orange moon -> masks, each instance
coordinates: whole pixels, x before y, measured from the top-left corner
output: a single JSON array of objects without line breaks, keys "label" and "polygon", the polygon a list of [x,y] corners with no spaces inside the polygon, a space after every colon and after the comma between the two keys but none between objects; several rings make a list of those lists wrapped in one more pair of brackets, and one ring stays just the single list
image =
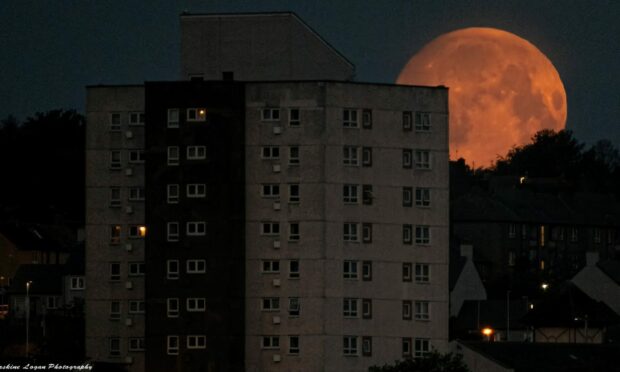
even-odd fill
[{"label": "orange moon", "polygon": [[454,160],[463,157],[467,163],[476,167],[490,167],[498,157],[505,156],[512,147],[527,144],[535,133],[543,129],[562,130],[565,125],[567,114],[566,93],[558,72],[546,56],[531,43],[509,32],[491,28],[466,28],[447,33],[433,40],[410,59],[397,78],[397,84],[444,86],[449,88],[450,157]]}]

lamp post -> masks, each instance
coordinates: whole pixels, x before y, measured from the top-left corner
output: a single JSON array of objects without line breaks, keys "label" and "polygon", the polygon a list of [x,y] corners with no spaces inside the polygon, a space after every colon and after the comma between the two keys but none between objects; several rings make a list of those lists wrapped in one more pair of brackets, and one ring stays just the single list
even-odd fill
[{"label": "lamp post", "polygon": [[30,307],[29,290],[32,283],[32,281],[28,281],[26,284],[26,358],[28,358],[29,354],[29,331],[30,311]]},{"label": "lamp post", "polygon": [[510,341],[510,294],[511,290],[508,290],[506,296],[506,342]]}]

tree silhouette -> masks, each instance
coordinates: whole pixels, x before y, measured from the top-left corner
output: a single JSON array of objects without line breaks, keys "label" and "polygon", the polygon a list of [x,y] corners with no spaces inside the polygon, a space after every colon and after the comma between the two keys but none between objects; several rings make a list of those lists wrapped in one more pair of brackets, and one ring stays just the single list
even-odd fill
[{"label": "tree silhouette", "polygon": [[434,350],[421,358],[409,359],[398,361],[393,365],[375,366],[370,367],[368,371],[371,372],[468,372],[470,371],[463,361],[461,355],[450,353],[442,354],[435,350]]}]

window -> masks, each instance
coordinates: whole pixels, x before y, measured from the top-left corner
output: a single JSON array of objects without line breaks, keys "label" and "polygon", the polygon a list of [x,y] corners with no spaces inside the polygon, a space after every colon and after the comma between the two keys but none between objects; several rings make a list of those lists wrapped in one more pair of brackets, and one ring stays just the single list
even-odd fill
[{"label": "window", "polygon": [[345,260],[343,263],[343,278],[346,279],[357,279],[358,277],[358,270],[357,261],[353,261]]},{"label": "window", "polygon": [[406,224],[402,226],[403,234],[402,232],[403,238],[403,243],[406,244],[411,244],[412,242],[412,225],[408,224]]},{"label": "window", "polygon": [[142,300],[130,300],[129,303],[129,313],[132,314],[141,314],[145,313],[145,302]]},{"label": "window", "polygon": [[372,166],[372,148],[368,147],[363,147],[362,150],[362,166],[367,167],[368,167]]},{"label": "window", "polygon": [[264,121],[278,121],[280,118],[280,112],[279,108],[263,108],[261,111],[261,120]]},{"label": "window", "polygon": [[372,300],[370,299],[362,299],[362,318],[367,319],[371,319],[372,317]]},{"label": "window", "polygon": [[421,338],[417,338],[415,339],[414,348],[414,357],[417,358],[423,357],[430,352],[430,340],[428,339]]},{"label": "window", "polygon": [[114,320],[119,320],[121,316],[121,303],[118,301],[113,301],[111,302],[110,303],[110,308],[109,319]]},{"label": "window", "polygon": [[404,111],[402,115],[402,122],[403,130],[406,131],[411,131],[412,129],[412,112],[410,111]]},{"label": "window", "polygon": [[349,184],[345,184],[343,187],[343,202],[346,204],[354,204],[358,203],[358,185]]},{"label": "window", "polygon": [[288,353],[294,355],[295,355],[299,354],[300,350],[299,341],[299,336],[295,335],[296,336],[289,336],[289,349]]},{"label": "window", "polygon": [[188,312],[204,312],[206,308],[206,303],[205,298],[187,298],[186,303],[186,307]]},{"label": "window", "polygon": [[84,290],[85,288],[85,278],[81,276],[70,277],[70,289],[73,290]]},{"label": "window", "polygon": [[204,184],[188,184],[186,185],[186,189],[187,197],[190,198],[204,198],[206,195],[206,185]]},{"label": "window", "polygon": [[346,128],[358,128],[358,125],[357,110],[353,109],[344,109],[343,112],[343,127]]},{"label": "window", "polygon": [[129,351],[144,351],[145,349],[145,339],[143,338],[138,338],[132,337],[134,338],[129,338]]},{"label": "window", "polygon": [[145,192],[144,188],[137,187],[133,187],[129,189],[130,193],[129,194],[129,201],[141,201],[145,200]]},{"label": "window", "polygon": [[357,356],[358,351],[357,342],[357,337],[355,336],[344,336],[343,339],[343,354],[346,356]]},{"label": "window", "polygon": [[144,112],[131,112],[129,115],[129,125],[133,125],[137,126],[144,125],[145,121],[145,116]]},{"label": "window", "polygon": [[411,282],[412,280],[412,264],[410,263],[403,263],[402,266],[402,278],[403,282]]},{"label": "window", "polygon": [[170,204],[176,204],[179,202],[180,190],[179,184],[168,184],[167,187],[167,203]]},{"label": "window", "polygon": [[412,318],[412,312],[411,314],[412,306],[412,302],[409,300],[403,300],[402,303],[402,316],[403,320],[411,320]]},{"label": "window", "polygon": [[289,125],[292,127],[299,127],[300,125],[300,110],[297,108],[293,108],[289,109]]},{"label": "window", "polygon": [[279,262],[278,260],[266,260],[262,261],[262,272],[265,273],[279,273],[280,269]]},{"label": "window", "polygon": [[343,228],[343,240],[345,241],[349,241],[354,242],[358,241],[358,224],[356,223],[344,223]]},{"label": "window", "polygon": [[370,261],[363,261],[362,266],[362,279],[365,281],[371,281],[372,279],[372,262]]},{"label": "window", "polygon": [[293,260],[289,261],[289,278],[294,279],[298,279],[300,276],[300,265],[298,260]]},{"label": "window", "polygon": [[516,252],[512,251],[509,251],[508,254],[508,266],[510,267],[514,267],[516,264]]},{"label": "window", "polygon": [[262,308],[260,308],[264,311],[279,311],[280,309],[280,302],[278,297],[268,297],[262,299]]},{"label": "window", "polygon": [[364,243],[368,243],[372,242],[372,229],[373,227],[371,223],[363,223],[362,226],[362,240]]},{"label": "window", "polygon": [[119,113],[111,113],[110,116],[110,122],[109,120],[110,127],[110,131],[120,131],[121,129],[121,114]]},{"label": "window", "polygon": [[206,273],[206,261],[203,259],[190,259],[186,261],[186,272],[189,274],[199,274]]},{"label": "window", "polygon": [[206,158],[206,147],[204,146],[188,146],[186,150],[186,156],[188,160],[201,160]]},{"label": "window", "polygon": [[289,241],[299,241],[300,239],[300,224],[297,222],[291,222],[289,225]]},{"label": "window", "polygon": [[430,281],[430,266],[427,264],[422,264],[420,263],[415,265],[415,279],[417,283],[429,283]]},{"label": "window", "polygon": [[187,348],[190,349],[205,349],[206,347],[206,336],[204,335],[188,335],[187,338]]},{"label": "window", "polygon": [[167,149],[167,164],[171,166],[174,166],[179,165],[179,147],[177,146],[168,146]]},{"label": "window", "polygon": [[289,148],[289,165],[293,166],[294,165],[299,165],[300,163],[299,147],[295,146],[293,146]]},{"label": "window", "polygon": [[167,354],[170,355],[178,355],[179,353],[179,336],[173,335],[168,335],[167,338]]},{"label": "window", "polygon": [[402,158],[403,164],[403,168],[411,168],[412,166],[412,150],[410,149],[403,149]]},{"label": "window", "polygon": [[187,222],[186,227],[186,232],[187,236],[202,236],[206,235],[206,222],[202,221],[190,221],[192,222]]},{"label": "window", "polygon": [[177,260],[167,260],[167,279],[170,279],[174,280],[179,278],[179,261]]},{"label": "window", "polygon": [[402,205],[405,207],[411,207],[412,205],[412,197],[413,191],[412,187],[403,187]]},{"label": "window", "polygon": [[54,296],[47,296],[46,299],[46,308],[49,309],[56,309],[58,306],[58,298]]},{"label": "window", "polygon": [[179,223],[177,222],[168,222],[167,225],[167,241],[172,242],[177,242],[179,239]]},{"label": "window", "polygon": [[187,121],[190,122],[202,122],[206,121],[206,114],[207,112],[205,108],[188,108],[186,114],[187,112]]},{"label": "window", "polygon": [[365,205],[372,205],[373,199],[374,199],[373,190],[373,186],[371,185],[363,185],[362,188],[362,203]]},{"label": "window", "polygon": [[431,169],[430,154],[431,153],[427,150],[416,150],[415,153],[415,168],[418,169]]},{"label": "window", "polygon": [[298,184],[289,184],[289,203],[299,203],[300,201],[300,185]]},{"label": "window", "polygon": [[113,225],[111,226],[110,235],[110,244],[120,244],[121,229],[121,225]]},{"label": "window", "polygon": [[167,317],[172,318],[178,317],[179,315],[179,299],[177,298],[167,298]]},{"label": "window", "polygon": [[343,301],[343,316],[346,318],[354,318],[358,317],[358,299],[354,298],[344,298]]},{"label": "window", "polygon": [[516,237],[516,224],[509,224],[508,227],[508,238],[513,239]]},{"label": "window", "polygon": [[110,197],[109,206],[112,208],[116,208],[121,206],[121,188],[119,187],[111,187],[110,190]]},{"label": "window", "polygon": [[362,355],[365,356],[371,356],[372,354],[372,337],[368,336],[364,336],[366,337],[362,337]]},{"label": "window", "polygon": [[416,188],[415,197],[415,202],[416,206],[421,207],[426,207],[430,206],[430,189],[428,188]]},{"label": "window", "polygon": [[119,150],[112,150],[110,153],[110,169],[115,170],[117,170],[121,168],[121,151]]},{"label": "window", "polygon": [[289,300],[288,312],[290,317],[298,317],[300,314],[300,302],[298,297],[290,297]]},{"label": "window", "polygon": [[415,243],[418,244],[430,244],[430,227],[428,226],[416,226],[415,229]]},{"label": "window", "polygon": [[411,358],[412,354],[412,339],[408,337],[404,337],[406,338],[402,338],[402,354],[403,358]]},{"label": "window", "polygon": [[262,149],[261,154],[263,159],[279,159],[279,147],[271,146],[267,147],[262,147]]},{"label": "window", "polygon": [[110,274],[110,280],[113,281],[119,281],[121,277],[120,268],[121,267],[119,262],[113,262],[109,264]]},{"label": "window", "polygon": [[119,357],[120,355],[120,338],[118,337],[110,337],[109,340],[109,355],[112,357]]},{"label": "window", "polygon": [[145,274],[145,263],[143,262],[130,262],[129,265],[129,276],[144,276]]},{"label": "window", "polygon": [[168,113],[167,126],[169,128],[178,128],[179,126],[179,109],[175,108],[171,108],[173,109],[168,109]]},{"label": "window", "polygon": [[144,152],[141,150],[129,150],[129,163],[144,163]]},{"label": "window", "polygon": [[261,345],[262,349],[279,349],[279,336],[264,336],[262,339]]},{"label": "window", "polygon": [[428,320],[430,319],[429,306],[429,302],[427,301],[416,301],[415,304],[415,315],[414,315],[416,320]]},{"label": "window", "polygon": [[570,230],[570,241],[573,242],[577,242],[578,240],[578,229],[574,227],[573,226]]},{"label": "window", "polygon": [[372,110],[368,109],[364,109],[362,112],[362,127],[365,129],[372,129]]},{"label": "window", "polygon": [[142,225],[132,225],[130,226],[129,227],[129,238],[131,239],[135,239],[144,238],[146,234],[146,227]]},{"label": "window", "polygon": [[261,196],[265,198],[279,198],[280,194],[280,191],[279,184],[262,184]]},{"label": "window", "polygon": [[343,164],[346,166],[358,166],[359,164],[359,148],[354,146],[344,146],[343,149]]},{"label": "window", "polygon": [[279,227],[279,223],[275,222],[263,222],[265,223],[261,223],[261,235],[274,236],[275,236],[279,235],[280,231]]},{"label": "window", "polygon": [[431,118],[430,113],[426,112],[416,112],[415,115],[415,128],[417,132],[425,132],[430,131],[431,127]]},{"label": "window", "polygon": [[595,244],[600,244],[602,240],[601,236],[602,236],[600,228],[594,228],[593,233],[593,240]]}]

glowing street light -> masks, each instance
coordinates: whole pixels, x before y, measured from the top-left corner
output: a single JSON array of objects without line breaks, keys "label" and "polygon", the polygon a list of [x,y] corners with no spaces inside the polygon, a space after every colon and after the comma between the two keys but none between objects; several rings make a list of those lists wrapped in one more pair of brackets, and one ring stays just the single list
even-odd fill
[{"label": "glowing street light", "polygon": [[489,327],[486,327],[481,330],[482,334],[486,336],[488,341],[492,340],[491,339],[492,334],[493,336],[494,331],[493,329]]},{"label": "glowing street light", "polygon": [[541,287],[545,292],[549,287],[549,284],[547,283],[543,283],[542,282]]}]

